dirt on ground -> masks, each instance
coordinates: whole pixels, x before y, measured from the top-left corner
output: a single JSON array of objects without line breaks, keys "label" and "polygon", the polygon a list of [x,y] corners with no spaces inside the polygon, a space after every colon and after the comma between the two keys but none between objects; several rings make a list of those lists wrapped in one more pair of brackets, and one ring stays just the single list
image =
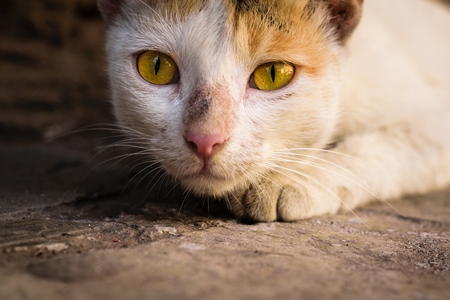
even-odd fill
[{"label": "dirt on ground", "polygon": [[0,299],[311,299],[450,299],[450,189],[390,202],[373,204],[355,211],[290,223],[268,223],[246,224],[235,221],[225,204],[211,199],[198,199],[179,190],[176,184],[156,171],[150,173],[141,159],[121,147],[111,123],[103,49],[103,26],[94,0],[1,0],[0,6]]}]

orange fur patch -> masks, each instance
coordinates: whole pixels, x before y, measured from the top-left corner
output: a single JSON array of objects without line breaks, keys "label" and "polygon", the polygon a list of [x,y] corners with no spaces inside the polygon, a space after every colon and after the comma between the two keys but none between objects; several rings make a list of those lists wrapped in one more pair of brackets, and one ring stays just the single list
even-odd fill
[{"label": "orange fur patch", "polygon": [[302,67],[302,71],[312,76],[317,75],[327,62],[324,58],[329,57],[329,44],[328,15],[326,9],[323,5],[311,6],[309,0],[261,1],[250,0],[244,1],[229,0],[230,18],[229,23],[234,25],[235,47],[239,60],[245,64],[252,63],[254,67],[264,62],[271,61],[282,61],[289,62]]}]

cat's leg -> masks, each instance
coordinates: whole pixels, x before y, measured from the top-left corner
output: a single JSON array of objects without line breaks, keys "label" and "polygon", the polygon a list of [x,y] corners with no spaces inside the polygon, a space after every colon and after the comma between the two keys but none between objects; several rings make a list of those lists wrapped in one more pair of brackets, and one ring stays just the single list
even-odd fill
[{"label": "cat's leg", "polygon": [[386,200],[399,197],[405,194],[426,192],[431,189],[441,188],[450,182],[450,146],[448,140],[437,138],[430,138],[433,136],[405,126],[398,126],[347,137],[332,150],[319,151],[313,155],[286,151],[281,155],[275,155],[271,172],[265,175],[259,180],[252,183],[249,189],[235,196],[232,207],[237,216],[256,221],[296,220],[329,213],[334,213],[341,209],[351,209],[373,200]]}]

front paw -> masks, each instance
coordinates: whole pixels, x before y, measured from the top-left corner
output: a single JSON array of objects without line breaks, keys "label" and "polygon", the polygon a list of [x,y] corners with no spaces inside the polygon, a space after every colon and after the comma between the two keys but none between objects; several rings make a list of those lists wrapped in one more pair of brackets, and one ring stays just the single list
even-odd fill
[{"label": "front paw", "polygon": [[248,222],[292,221],[307,218],[312,216],[313,212],[314,203],[310,194],[302,186],[298,187],[291,184],[279,183],[272,181],[262,181],[257,184],[252,184],[247,190],[232,195],[228,198],[230,202],[232,210],[236,217]]}]

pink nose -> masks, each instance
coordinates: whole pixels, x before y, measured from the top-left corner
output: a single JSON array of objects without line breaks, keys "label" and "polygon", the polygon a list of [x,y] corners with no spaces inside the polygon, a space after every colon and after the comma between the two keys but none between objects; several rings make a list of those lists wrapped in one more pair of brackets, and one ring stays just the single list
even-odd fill
[{"label": "pink nose", "polygon": [[221,135],[201,135],[190,133],[188,133],[186,137],[186,141],[194,146],[195,146],[195,150],[198,157],[205,162],[209,160],[213,153],[215,147],[220,145],[225,142],[225,138]]}]

